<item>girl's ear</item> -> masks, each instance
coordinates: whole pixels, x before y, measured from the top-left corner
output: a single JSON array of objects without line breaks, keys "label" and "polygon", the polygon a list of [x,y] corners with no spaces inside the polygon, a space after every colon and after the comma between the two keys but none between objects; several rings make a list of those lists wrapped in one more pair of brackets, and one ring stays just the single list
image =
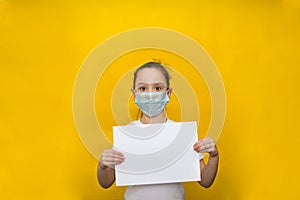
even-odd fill
[{"label": "girl's ear", "polygon": [[131,91],[134,98],[135,98],[135,91],[132,87]]},{"label": "girl's ear", "polygon": [[167,94],[170,99],[171,93],[172,95],[172,90],[174,89],[170,88],[169,87]]}]

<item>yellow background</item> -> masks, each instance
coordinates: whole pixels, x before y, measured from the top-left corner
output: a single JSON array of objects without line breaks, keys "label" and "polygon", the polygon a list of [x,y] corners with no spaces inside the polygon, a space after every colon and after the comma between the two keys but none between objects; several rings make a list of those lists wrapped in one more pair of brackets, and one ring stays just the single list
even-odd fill
[{"label": "yellow background", "polygon": [[[104,1],[14,0],[0,0],[0,114],[0,150],[1,154],[0,175],[0,199],[79,199],[83,200],[106,199],[122,199],[125,188],[113,187],[107,190],[101,189],[96,180],[97,160],[90,155],[82,144],[75,129],[72,113],[72,91],[76,75],[82,62],[94,47],[112,35],[131,29],[151,26],[169,28],[179,31],[193,38],[207,50],[219,68],[226,88],[227,100],[227,116],[223,132],[218,141],[220,153],[220,168],[214,185],[208,190],[200,187],[195,183],[185,183],[187,199],[250,199],[299,199],[299,147],[300,58],[299,54],[300,38],[300,3],[296,0],[272,0],[186,1]],[[101,99],[97,89],[97,113],[101,112]],[[102,88],[101,93],[109,92],[110,87]]]}]

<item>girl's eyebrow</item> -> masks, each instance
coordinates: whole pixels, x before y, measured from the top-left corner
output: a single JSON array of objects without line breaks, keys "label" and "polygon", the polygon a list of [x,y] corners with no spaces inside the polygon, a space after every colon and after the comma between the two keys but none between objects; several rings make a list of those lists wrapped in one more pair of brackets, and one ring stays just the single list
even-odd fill
[{"label": "girl's eyebrow", "polygon": [[164,85],[164,83],[160,82],[156,83],[152,83],[148,84],[150,83],[145,83],[141,82],[141,83],[136,84],[139,85]]}]

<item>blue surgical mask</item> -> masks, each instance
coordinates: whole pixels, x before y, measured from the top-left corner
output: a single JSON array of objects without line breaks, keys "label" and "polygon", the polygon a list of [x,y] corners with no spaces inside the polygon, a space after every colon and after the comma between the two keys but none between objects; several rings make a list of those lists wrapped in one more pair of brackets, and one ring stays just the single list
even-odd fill
[{"label": "blue surgical mask", "polygon": [[167,92],[145,92],[141,93],[135,93],[135,102],[143,113],[148,116],[150,117],[154,117],[158,115],[162,112],[166,105],[169,100],[169,96],[168,98]]}]

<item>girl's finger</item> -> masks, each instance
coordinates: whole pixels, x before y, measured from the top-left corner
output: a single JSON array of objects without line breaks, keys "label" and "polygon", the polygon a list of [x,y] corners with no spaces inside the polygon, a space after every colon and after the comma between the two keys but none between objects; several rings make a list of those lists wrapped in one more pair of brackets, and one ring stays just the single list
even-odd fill
[{"label": "girl's finger", "polygon": [[112,149],[112,153],[115,153],[113,154],[118,155],[122,157],[123,156],[124,158],[124,155],[120,152]]},{"label": "girl's finger", "polygon": [[114,152],[106,152],[102,154],[104,157],[120,158],[124,158],[124,155],[122,154],[118,154]]},{"label": "girl's finger", "polygon": [[114,162],[118,163],[119,162],[123,162],[124,160],[125,159],[113,158],[107,157],[109,158],[103,158],[102,161],[105,162]]},{"label": "girl's finger", "polygon": [[195,151],[199,153],[200,151],[200,147],[196,148],[194,148]]},{"label": "girl's finger", "polygon": [[213,146],[214,146],[214,144],[208,143],[209,144],[204,144],[200,146],[200,148],[201,150],[209,148]]},{"label": "girl's finger", "polygon": [[112,162],[110,161],[106,161],[102,163],[107,166],[112,166],[117,165],[122,163],[124,161],[114,162],[116,161]]}]

